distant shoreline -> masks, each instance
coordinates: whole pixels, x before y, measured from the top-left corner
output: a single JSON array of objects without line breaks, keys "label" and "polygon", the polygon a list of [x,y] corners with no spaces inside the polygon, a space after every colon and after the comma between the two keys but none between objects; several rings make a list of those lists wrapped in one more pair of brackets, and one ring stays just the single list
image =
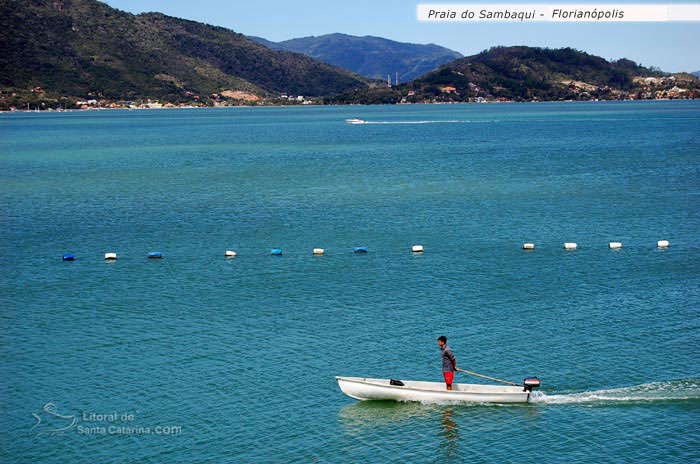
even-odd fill
[{"label": "distant shoreline", "polygon": [[68,109],[56,110],[52,109],[40,110],[28,110],[24,109],[10,110],[0,110],[0,114],[25,114],[32,113],[36,114],[55,113],[83,113],[109,111],[143,111],[201,109],[230,109],[297,108],[312,107],[316,108],[325,107],[362,107],[434,105],[469,105],[477,106],[481,105],[526,104],[553,104],[574,103],[578,104],[591,103],[628,103],[672,102],[680,102],[697,101],[697,99],[668,99],[647,99],[609,100],[573,100],[529,101],[525,102],[511,101],[458,102],[405,103],[401,104],[390,103],[380,104],[324,104],[286,105],[242,105],[220,106],[184,106],[149,108],[117,108],[99,107],[83,109]]}]

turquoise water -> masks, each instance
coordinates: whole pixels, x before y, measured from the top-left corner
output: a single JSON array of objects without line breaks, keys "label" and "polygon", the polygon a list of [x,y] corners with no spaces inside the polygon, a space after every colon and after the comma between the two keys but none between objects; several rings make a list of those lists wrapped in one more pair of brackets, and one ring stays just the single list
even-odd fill
[{"label": "turquoise water", "polygon": [[[700,104],[693,102],[589,103],[122,111],[0,115],[0,438],[2,462],[131,462],[154,463],[235,462],[700,462]],[[525,405],[358,403],[340,393],[333,376],[342,375],[441,381],[440,354],[435,339],[446,334],[462,368],[516,381],[536,373],[544,384],[536,402]],[[348,125],[344,118],[364,117],[370,124]],[[147,260],[148,251],[162,251],[164,260]],[[105,252],[118,252],[118,262],[105,263]],[[578,242],[577,251],[563,251],[563,242]],[[353,255],[354,246],[368,246],[368,255]],[[63,253],[76,253],[76,262],[61,262]],[[534,253],[520,249],[525,241],[537,244]],[[326,256],[311,256],[313,247],[326,248]],[[608,250],[609,241],[622,241],[621,250]],[[420,256],[409,251],[416,243],[426,248]],[[668,250],[655,247],[662,238],[671,241]],[[271,248],[283,248],[283,257],[270,257]],[[236,250],[238,258],[224,259],[226,249]]]}]

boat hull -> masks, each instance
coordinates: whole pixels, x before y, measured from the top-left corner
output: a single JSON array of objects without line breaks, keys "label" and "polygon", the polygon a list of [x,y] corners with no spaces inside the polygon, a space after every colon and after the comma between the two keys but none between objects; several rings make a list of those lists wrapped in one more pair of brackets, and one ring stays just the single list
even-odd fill
[{"label": "boat hull", "polygon": [[530,398],[530,393],[519,386],[507,386],[454,383],[452,391],[447,391],[444,382],[429,382],[403,381],[404,386],[391,385],[389,379],[376,379],[353,377],[336,377],[339,387],[347,396],[359,400],[381,400],[431,402],[464,402],[487,403],[527,403]]}]

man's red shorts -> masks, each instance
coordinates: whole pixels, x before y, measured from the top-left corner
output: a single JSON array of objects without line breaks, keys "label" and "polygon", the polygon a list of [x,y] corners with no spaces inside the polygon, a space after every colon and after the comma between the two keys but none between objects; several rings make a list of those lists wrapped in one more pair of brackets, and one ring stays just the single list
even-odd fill
[{"label": "man's red shorts", "polygon": [[443,374],[445,381],[447,385],[451,385],[453,383],[454,373],[455,372],[443,372]]}]

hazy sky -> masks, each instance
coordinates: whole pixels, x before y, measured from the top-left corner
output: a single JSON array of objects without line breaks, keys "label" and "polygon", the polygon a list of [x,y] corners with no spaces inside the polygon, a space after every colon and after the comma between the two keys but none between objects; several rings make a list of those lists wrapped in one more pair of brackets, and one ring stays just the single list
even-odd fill
[{"label": "hazy sky", "polygon": [[[423,43],[435,43],[470,56],[494,45],[525,45],[557,48],[569,46],[609,59],[629,58],[646,66],[656,66],[667,72],[700,70],[700,22],[674,23],[552,23],[540,22],[532,24],[504,23],[426,23],[416,21],[416,4],[421,3],[470,3],[461,1],[375,0],[333,1],[327,0],[271,0],[249,1],[227,0],[105,0],[110,6],[134,13],[155,11],[174,16],[226,27],[243,34],[259,36],[275,41],[299,37],[339,32],[354,35],[373,35],[404,42]],[[662,2],[637,0],[636,4]],[[516,0],[497,3],[523,3]],[[669,3],[698,3],[694,2],[674,1]],[[548,2],[533,0],[534,5]],[[573,4],[585,1],[569,1]],[[482,0],[474,3],[489,3]]]}]

